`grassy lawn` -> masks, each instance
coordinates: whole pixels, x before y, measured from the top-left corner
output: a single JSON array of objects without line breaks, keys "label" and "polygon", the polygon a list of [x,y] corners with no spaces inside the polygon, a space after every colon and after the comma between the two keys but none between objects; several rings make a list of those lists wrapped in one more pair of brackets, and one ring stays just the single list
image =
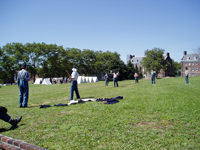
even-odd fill
[{"label": "grassy lawn", "polygon": [[[17,128],[13,129],[10,124],[0,120],[0,131],[3,135],[22,140],[28,143],[43,147],[51,150],[82,149],[106,149],[104,150],[122,149],[200,149],[200,76],[188,78],[191,84],[186,85],[184,78],[173,78],[157,79],[155,85],[151,84],[150,80],[139,80],[139,84],[135,84],[133,80],[119,81],[119,88],[114,87],[111,81],[107,87],[103,81],[95,83],[86,83],[78,85],[79,91],[81,98],[109,98],[122,95],[124,98],[118,103],[111,105],[107,105],[100,102],[87,102],[84,104],[79,104],[62,107],[55,107],[54,104],[62,103],[67,104],[69,101],[65,99],[69,97],[70,84],[54,85],[29,85],[29,99],[28,108],[18,108],[18,96],[19,90],[17,86],[8,86],[0,88],[0,105],[8,108],[8,114],[15,118],[22,115],[23,117]],[[38,105],[48,104],[53,107],[40,109]]]}]

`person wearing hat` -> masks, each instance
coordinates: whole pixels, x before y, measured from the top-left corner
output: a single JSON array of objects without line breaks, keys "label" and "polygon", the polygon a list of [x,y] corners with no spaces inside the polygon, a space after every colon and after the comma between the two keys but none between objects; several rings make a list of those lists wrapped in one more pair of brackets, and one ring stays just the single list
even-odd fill
[{"label": "person wearing hat", "polygon": [[67,71],[66,71],[69,77],[72,81],[71,82],[70,95],[70,99],[68,100],[73,100],[73,94],[75,90],[76,96],[77,98],[81,98],[80,97],[77,84],[78,75],[77,68],[75,67],[72,68],[72,72],[71,77]]},{"label": "person wearing hat", "polygon": [[10,117],[7,113],[7,108],[6,108],[2,106],[0,106],[0,119],[4,120],[4,121],[9,123],[13,126],[15,126],[21,121],[22,117],[23,116],[21,116],[16,119],[12,119],[11,116]]},{"label": "person wearing hat", "polygon": [[113,75],[114,88],[115,86],[115,82],[117,86],[118,88],[118,82],[119,70],[117,73],[114,69],[114,73],[113,74],[111,69],[110,74]]},{"label": "person wearing hat", "polygon": [[30,80],[28,71],[26,71],[26,64],[24,64],[21,66],[22,70],[18,72],[18,74],[17,81],[20,92],[19,93],[19,105],[20,109],[22,107],[27,107],[28,103],[29,89],[28,81]]}]

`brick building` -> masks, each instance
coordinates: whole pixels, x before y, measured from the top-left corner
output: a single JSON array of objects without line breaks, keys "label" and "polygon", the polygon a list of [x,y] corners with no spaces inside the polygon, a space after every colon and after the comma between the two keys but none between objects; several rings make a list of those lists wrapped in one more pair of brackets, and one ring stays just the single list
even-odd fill
[{"label": "brick building", "polygon": [[[138,70],[141,66],[142,67],[141,70],[143,74],[143,77],[146,78],[150,78],[150,76],[151,76],[149,72],[148,71],[145,75],[144,72],[144,66],[143,68],[141,63],[144,57],[135,57],[135,55],[129,55],[128,57],[127,64],[130,60],[131,62],[134,66],[135,68],[137,64]],[[170,64],[170,70],[168,71],[163,70],[165,69],[161,69],[159,73],[158,72],[157,77],[162,78],[168,76],[172,76],[172,61],[170,57],[170,54],[169,53],[165,53],[167,54],[163,57],[165,57],[165,61],[169,62]]]},{"label": "brick building", "polygon": [[187,51],[184,51],[183,54],[183,56],[181,60],[181,76],[184,77],[185,75],[185,67],[188,67],[189,75],[190,76],[196,76],[200,75],[200,59],[199,55],[195,53],[189,54],[187,54]]}]

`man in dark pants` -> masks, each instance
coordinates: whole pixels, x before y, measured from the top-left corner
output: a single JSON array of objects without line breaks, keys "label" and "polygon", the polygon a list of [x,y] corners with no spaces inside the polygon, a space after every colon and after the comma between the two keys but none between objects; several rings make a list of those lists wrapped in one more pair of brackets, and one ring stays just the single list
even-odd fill
[{"label": "man in dark pants", "polygon": [[113,74],[111,69],[110,74],[113,75],[114,88],[115,86],[115,82],[117,86],[118,88],[118,81],[119,71],[116,73],[115,69]]},{"label": "man in dark pants", "polygon": [[105,85],[108,86],[109,80],[109,76],[107,72],[106,73],[104,77],[105,81]]},{"label": "man in dark pants", "polygon": [[70,100],[73,100],[73,93],[75,90],[76,96],[77,98],[81,98],[80,97],[77,84],[78,74],[76,67],[73,67],[72,70],[73,71],[71,75],[71,77],[67,71],[66,71],[70,79],[72,79],[70,91]]},{"label": "man in dark pants", "polygon": [[16,119],[12,119],[7,113],[7,109],[4,107],[0,106],[0,119],[4,120],[4,121],[9,123],[13,126],[15,126],[21,121],[22,117],[23,116],[21,116]]},{"label": "man in dark pants", "polygon": [[22,70],[18,72],[18,74],[17,81],[20,92],[19,93],[19,107],[27,107],[28,103],[29,89],[29,87],[28,82],[30,78],[29,79],[29,75],[28,71],[24,70],[26,69],[26,64],[23,64],[21,68],[22,68]]}]

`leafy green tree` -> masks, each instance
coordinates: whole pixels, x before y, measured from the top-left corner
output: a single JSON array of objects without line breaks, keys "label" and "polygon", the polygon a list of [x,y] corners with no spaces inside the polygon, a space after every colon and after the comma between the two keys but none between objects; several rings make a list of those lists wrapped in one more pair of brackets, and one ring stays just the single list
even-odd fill
[{"label": "leafy green tree", "polygon": [[143,78],[142,70],[140,69],[143,67],[140,67],[139,70],[139,77],[140,79]]},{"label": "leafy green tree", "polygon": [[134,79],[135,70],[134,66],[131,62],[130,60],[127,65],[127,75],[128,73],[127,79]]},{"label": "leafy green tree", "polygon": [[160,69],[164,69],[165,71],[166,67],[166,62],[164,58],[164,51],[166,50],[158,48],[155,48],[151,50],[146,50],[145,52],[145,56],[147,56],[143,58],[142,62],[141,62],[143,66],[145,69],[145,74],[148,70],[148,72],[152,72],[151,71],[153,68],[156,72],[157,75],[160,71]]},{"label": "leafy green tree", "polygon": [[128,76],[127,67],[122,60],[118,59],[111,59],[113,60],[109,61],[108,69],[114,71],[114,69],[117,73],[119,70],[119,74],[120,74],[118,78],[119,81],[126,79],[127,79]]},{"label": "leafy green tree", "polygon": [[0,53],[0,81],[1,83],[5,83],[7,81],[13,83],[14,83],[14,75],[16,74],[15,63],[15,59],[14,59],[8,55],[7,55],[5,50],[10,46],[10,44],[7,48],[7,46],[3,46],[5,47],[1,48]]},{"label": "leafy green tree", "polygon": [[181,62],[177,62],[172,59],[172,76],[180,76],[181,74]]}]

